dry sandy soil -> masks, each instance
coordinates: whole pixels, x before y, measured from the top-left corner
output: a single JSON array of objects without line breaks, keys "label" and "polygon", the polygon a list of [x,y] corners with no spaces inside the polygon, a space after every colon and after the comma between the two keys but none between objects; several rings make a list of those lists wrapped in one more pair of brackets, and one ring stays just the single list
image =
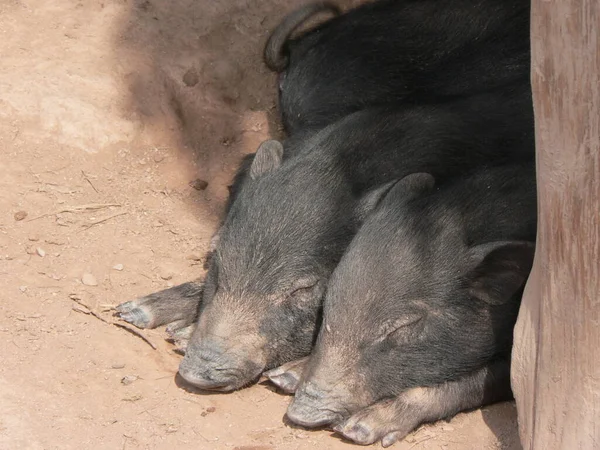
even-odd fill
[{"label": "dry sandy soil", "polygon": [[[280,0],[108,0],[91,2],[72,0],[1,0],[0,5],[0,288],[0,449],[289,449],[352,448],[327,431],[309,431],[291,427],[282,420],[289,398],[272,391],[265,383],[227,395],[209,395],[180,388],[175,376],[180,359],[160,329],[143,333],[157,349],[113,323],[110,306],[193,278],[202,273],[201,259],[220,214],[231,176],[241,155],[254,150],[261,139],[279,134],[275,105],[275,79],[261,63],[262,45],[269,31],[286,11],[300,3]],[[456,417],[453,421],[424,427],[394,447],[399,449],[518,449],[514,405],[504,404]],[[209,182],[203,191],[189,185],[197,178]]]}]

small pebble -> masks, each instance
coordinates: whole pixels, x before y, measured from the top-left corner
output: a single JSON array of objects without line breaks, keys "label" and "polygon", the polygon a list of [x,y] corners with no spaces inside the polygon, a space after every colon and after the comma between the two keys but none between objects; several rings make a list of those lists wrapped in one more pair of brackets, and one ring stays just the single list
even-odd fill
[{"label": "small pebble", "polygon": [[191,68],[183,75],[182,80],[185,85],[189,87],[195,86],[199,81],[199,77],[197,71],[193,68]]},{"label": "small pebble", "polygon": [[139,378],[140,377],[138,377],[134,375],[127,375],[121,379],[121,383],[124,385],[129,385],[131,384]]},{"label": "small pebble", "polygon": [[98,284],[96,279],[93,274],[88,273],[84,273],[82,276],[81,280],[84,285],[89,286],[97,286]]},{"label": "small pebble", "polygon": [[189,181],[189,186],[197,190],[201,191],[205,190],[208,186],[208,182],[204,180],[200,179],[196,179],[190,182]]},{"label": "small pebble", "polygon": [[20,286],[19,289],[22,293],[25,293],[26,292],[28,287],[24,285],[22,286]]},{"label": "small pebble", "polygon": [[164,269],[159,273],[160,278],[166,281],[170,280],[173,278],[173,274],[171,271]]},{"label": "small pebble", "polygon": [[155,163],[159,163],[165,159],[165,156],[161,154],[155,154],[153,157],[153,159]]},{"label": "small pebble", "polygon": [[112,267],[113,269],[118,271],[122,271],[124,268],[123,264],[119,264],[121,263],[117,264]]},{"label": "small pebble", "polygon": [[158,220],[157,220],[155,221],[154,221],[152,225],[155,227],[160,227],[164,226],[164,223],[162,221]]},{"label": "small pebble", "polygon": [[34,242],[40,241],[38,240],[40,239],[39,235],[35,234],[31,234],[28,236],[28,240]]},{"label": "small pebble", "polygon": [[15,221],[21,221],[25,219],[27,217],[28,213],[25,211],[19,211],[15,213],[14,216]]},{"label": "small pebble", "polygon": [[454,429],[454,427],[448,425],[444,425],[440,428],[444,431],[453,431]]},{"label": "small pebble", "polygon": [[206,417],[207,415],[216,411],[216,408],[211,406],[212,407],[205,408],[207,409],[203,411],[199,414],[203,417]]},{"label": "small pebble", "polygon": [[46,254],[46,253],[42,248],[38,247],[36,250],[36,252],[40,257],[44,257]]},{"label": "small pebble", "polygon": [[113,364],[111,367],[111,369],[121,369],[125,368],[125,364],[119,363],[121,364]]},{"label": "small pebble", "polygon": [[202,255],[193,253],[186,256],[186,259],[194,261],[200,261],[203,259]]}]

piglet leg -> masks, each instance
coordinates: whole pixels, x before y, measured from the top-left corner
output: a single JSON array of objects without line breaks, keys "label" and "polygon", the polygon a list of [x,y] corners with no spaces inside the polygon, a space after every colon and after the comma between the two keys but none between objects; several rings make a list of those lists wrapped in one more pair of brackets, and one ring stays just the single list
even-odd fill
[{"label": "piglet leg", "polygon": [[413,388],[404,392],[397,397],[379,402],[354,414],[344,422],[336,426],[334,430],[357,444],[368,445],[381,439],[383,447],[388,447],[402,439],[421,424],[451,417],[462,411],[477,408],[488,404],[512,399],[512,392],[510,386],[510,361],[500,360],[459,379],[434,386]]},{"label": "piglet leg", "polygon": [[285,393],[290,394],[294,393],[300,381],[301,376],[305,366],[309,359],[309,357],[305,357],[298,360],[292,361],[274,369],[268,371],[263,374],[269,378],[269,380]]},{"label": "piglet leg", "polygon": [[203,283],[200,279],[189,282],[120,304],[116,308],[116,315],[123,320],[132,324],[139,328],[155,328],[159,326],[169,324],[168,332],[172,334],[191,325],[196,320],[203,292]]}]

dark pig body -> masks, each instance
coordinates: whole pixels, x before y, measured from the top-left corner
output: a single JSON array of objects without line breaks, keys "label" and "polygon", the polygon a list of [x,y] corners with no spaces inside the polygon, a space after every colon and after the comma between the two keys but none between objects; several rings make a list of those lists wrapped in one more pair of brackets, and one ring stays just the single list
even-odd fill
[{"label": "dark pig body", "polygon": [[280,111],[288,133],[292,134],[302,129],[318,129],[360,109],[386,104],[436,102],[451,100],[461,96],[486,92],[528,76],[530,65],[530,47],[529,42],[530,0],[381,0],[364,4],[301,34],[297,37],[289,38],[293,31],[309,17],[319,12],[339,12],[332,2],[313,2],[292,12],[273,32],[265,47],[265,63],[280,74]]},{"label": "dark pig body", "polygon": [[[330,275],[364,219],[395,180],[416,171],[429,170],[441,181],[484,165],[533,158],[533,129],[531,99],[528,82],[509,91],[487,94],[445,105],[366,110],[354,114],[306,139],[289,138],[283,151],[276,145],[262,146],[239,183],[226,218],[217,235],[199,307],[199,318],[180,368],[180,374],[191,383],[203,388],[226,391],[239,388],[255,380],[263,371],[309,354],[318,330],[322,298]],[[142,309],[142,315],[155,315],[156,308],[142,299],[119,308],[126,318]],[[160,318],[152,317],[153,324],[170,322],[170,316],[162,307]],[[180,307],[173,301],[173,309]]]},{"label": "dark pig body", "polygon": [[305,367],[288,415],[292,421],[307,426],[336,425],[336,430],[357,443],[369,444],[381,439],[386,446],[403,437],[423,422],[439,420],[463,410],[511,398],[509,370],[513,328],[519,308],[521,294],[533,261],[536,227],[536,189],[534,163],[530,162],[480,170],[471,176],[425,192],[423,174],[410,176],[393,187],[358,232],[331,277],[324,303],[323,323],[315,348]]},{"label": "dark pig body", "polygon": [[[171,323],[170,330],[180,337],[190,335],[204,307],[211,305],[203,321],[216,322],[221,303],[232,303],[228,309],[244,308],[245,314],[223,312],[223,317],[238,317],[240,323],[225,328],[224,335],[262,336],[261,340],[232,340],[238,348],[232,358],[239,361],[254,353],[259,361],[247,370],[236,370],[237,365],[211,354],[192,357],[193,345],[182,367],[186,374],[206,364],[203,387],[230,390],[247,383],[260,367],[269,368],[308,353],[317,328],[322,287],[345,248],[387,181],[411,171],[431,169],[441,178],[481,165],[531,154],[533,145],[531,101],[529,87],[529,2],[524,0],[436,1],[381,1],[363,6],[289,41],[288,36],[304,19],[319,9],[336,11],[336,6],[309,7],[291,20],[285,20],[266,47],[266,58],[276,70],[287,67],[282,77],[282,113],[293,135],[283,148],[272,140],[244,159],[231,189],[224,228],[215,237],[209,258],[206,285],[199,280],[118,305],[118,315],[141,328]],[[229,280],[240,274],[239,286],[216,286],[218,301],[213,301],[220,265],[231,265]],[[500,91],[461,103],[460,97],[500,87],[506,91],[508,99]],[[449,105],[409,107],[412,102],[446,101]],[[233,364],[230,376],[215,376],[215,369]],[[314,131],[352,112],[351,116],[339,121],[319,133]],[[227,289],[233,290],[228,301],[220,299]],[[399,101],[407,107],[395,110],[393,106]],[[290,62],[273,62],[282,56]],[[488,136],[486,128],[498,128]],[[273,279],[258,280],[263,274]]]}]

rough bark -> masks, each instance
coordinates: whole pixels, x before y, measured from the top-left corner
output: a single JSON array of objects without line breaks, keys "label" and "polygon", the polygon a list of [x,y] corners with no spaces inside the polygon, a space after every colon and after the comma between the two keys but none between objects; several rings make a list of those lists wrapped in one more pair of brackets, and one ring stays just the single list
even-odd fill
[{"label": "rough bark", "polygon": [[519,416],[520,437],[525,450],[580,449],[600,449],[600,44],[600,2],[596,0],[532,0],[532,84],[535,104],[539,210],[538,240],[534,267],[527,285],[516,328],[513,355],[512,380]]}]

